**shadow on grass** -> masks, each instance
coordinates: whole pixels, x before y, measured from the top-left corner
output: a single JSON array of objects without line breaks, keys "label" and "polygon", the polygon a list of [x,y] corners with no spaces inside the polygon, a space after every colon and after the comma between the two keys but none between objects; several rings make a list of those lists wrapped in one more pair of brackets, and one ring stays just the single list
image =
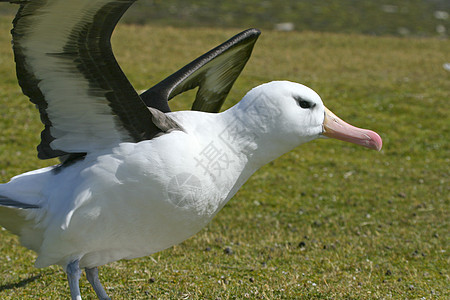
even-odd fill
[{"label": "shadow on grass", "polygon": [[0,285],[0,292],[7,290],[19,288],[23,287],[32,282],[40,278],[47,273],[40,273],[40,274],[24,279],[19,281],[19,282]]}]

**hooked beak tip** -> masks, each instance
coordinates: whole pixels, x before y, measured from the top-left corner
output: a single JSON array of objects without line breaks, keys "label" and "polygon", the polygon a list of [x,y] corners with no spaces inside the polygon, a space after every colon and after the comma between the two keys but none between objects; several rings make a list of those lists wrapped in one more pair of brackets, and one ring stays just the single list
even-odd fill
[{"label": "hooked beak tip", "polygon": [[363,146],[367,148],[376,150],[381,152],[382,146],[382,140],[380,136],[375,132],[370,130],[358,128],[349,124],[342,120],[329,110],[325,107],[325,116],[323,126],[323,135],[328,137],[337,139],[349,142]]}]

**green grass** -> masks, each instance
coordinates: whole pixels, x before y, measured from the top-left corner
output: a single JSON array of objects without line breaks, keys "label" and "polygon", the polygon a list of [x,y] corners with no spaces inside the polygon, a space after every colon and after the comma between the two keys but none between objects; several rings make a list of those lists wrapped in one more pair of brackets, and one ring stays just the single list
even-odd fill
[{"label": "green grass", "polygon": [[[449,130],[448,125],[450,86],[450,73],[442,68],[442,64],[450,61],[450,44],[446,40],[430,39],[378,38],[356,35],[313,33],[282,33],[264,31],[246,68],[230,94],[227,106],[234,104],[252,87],[271,80],[286,79],[303,83],[315,89],[333,112],[351,124],[376,130],[384,140],[384,149],[379,153],[339,141],[320,140],[301,146],[258,171],[205,229],[180,245],[148,257],[110,264],[101,268],[101,278],[113,299],[391,299],[449,299],[449,291]],[[113,40],[117,57],[136,89],[145,89],[202,53],[235,34],[238,30],[164,28],[155,26],[119,26]],[[8,32],[10,19],[2,16],[0,24],[0,181],[5,182],[13,175],[53,163],[37,160],[35,150],[42,126],[37,112],[22,94],[16,82]],[[40,298],[45,299],[67,298],[69,293],[64,273],[59,267],[33,269],[34,254],[20,246],[16,237],[5,231],[0,231],[0,299]],[[84,299],[94,299],[94,293],[83,276],[81,282]],[[174,101],[173,108],[189,107],[191,93]],[[228,246],[233,253],[225,253]]]}]

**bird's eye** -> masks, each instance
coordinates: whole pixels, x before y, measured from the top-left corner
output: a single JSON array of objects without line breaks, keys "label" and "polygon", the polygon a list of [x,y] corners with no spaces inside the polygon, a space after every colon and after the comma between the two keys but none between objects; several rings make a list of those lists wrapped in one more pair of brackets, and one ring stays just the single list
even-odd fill
[{"label": "bird's eye", "polygon": [[302,98],[298,96],[294,96],[294,98],[300,107],[304,109],[308,109],[313,108],[316,104],[309,101],[305,100]]}]

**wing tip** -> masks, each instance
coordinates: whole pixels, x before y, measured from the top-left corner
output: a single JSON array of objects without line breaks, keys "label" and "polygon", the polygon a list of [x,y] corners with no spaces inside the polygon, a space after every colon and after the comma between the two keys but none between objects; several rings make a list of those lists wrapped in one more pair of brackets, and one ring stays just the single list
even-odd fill
[{"label": "wing tip", "polygon": [[255,28],[249,28],[237,34],[233,37],[228,40],[228,42],[230,42],[234,44],[238,44],[246,40],[251,40],[255,42],[258,38],[260,36],[261,32],[259,29]]},{"label": "wing tip", "polygon": [[250,35],[254,35],[258,36],[262,33],[261,32],[258,28],[250,28],[248,29],[243,31],[244,34],[244,32],[249,34]]}]

